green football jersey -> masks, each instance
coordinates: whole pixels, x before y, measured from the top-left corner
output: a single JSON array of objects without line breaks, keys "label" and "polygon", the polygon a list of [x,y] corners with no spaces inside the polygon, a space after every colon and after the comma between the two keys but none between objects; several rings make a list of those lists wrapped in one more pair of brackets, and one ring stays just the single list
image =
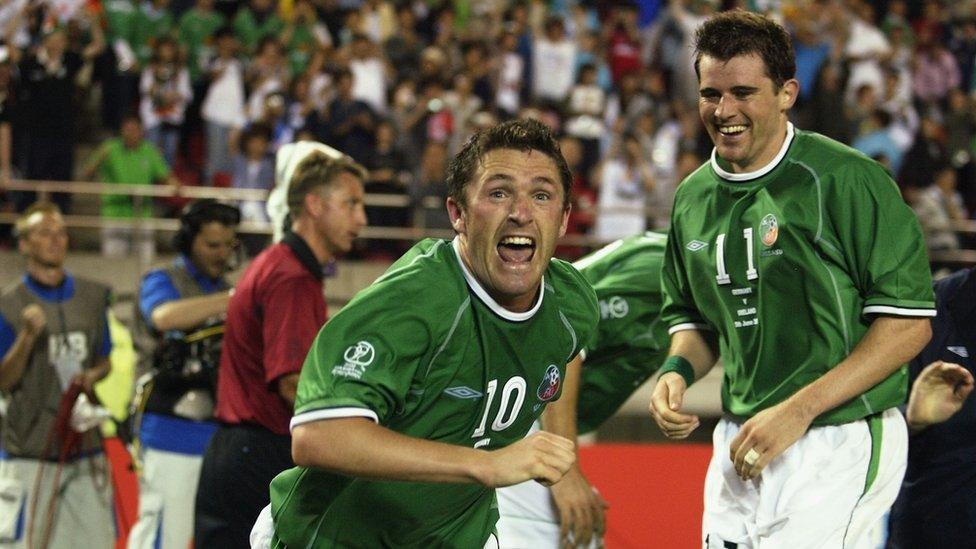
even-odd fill
[{"label": "green football jersey", "polygon": [[[882,166],[850,148],[817,134],[793,130],[791,124],[782,150],[768,166],[751,174],[731,174],[714,157],[692,174],[677,188],[663,274],[663,284],[666,295],[663,316],[672,333],[687,328],[710,328],[717,333],[725,369],[722,390],[723,410],[737,417],[749,417],[784,400],[825,373],[847,357],[867,331],[874,315],[935,316],[929,265],[919,223]],[[908,387],[904,366],[875,387],[817,418],[813,424],[836,424],[852,421],[904,403]]]},{"label": "green football jersey", "polygon": [[[301,373],[292,425],[340,417],[368,417],[395,431],[413,437],[488,450],[499,449],[522,439],[548,403],[559,398],[566,365],[594,336],[598,315],[595,294],[583,277],[567,263],[554,259],[546,270],[539,299],[530,311],[514,314],[497,305],[461,263],[454,243],[429,239],[419,243],[329,321],[313,343]],[[319,469],[296,467],[277,476],[270,487],[276,538],[287,547],[481,547],[491,534],[498,516],[493,490],[479,485],[378,481],[344,476]]]},{"label": "green football jersey", "polygon": [[595,341],[587,347],[577,408],[578,432],[585,433],[595,430],[621,407],[630,395],[658,369],[666,355],[669,343],[667,329],[660,316],[662,307],[661,272],[667,235],[662,233],[647,232],[614,242],[574,263],[596,292],[600,310],[600,320]]}]

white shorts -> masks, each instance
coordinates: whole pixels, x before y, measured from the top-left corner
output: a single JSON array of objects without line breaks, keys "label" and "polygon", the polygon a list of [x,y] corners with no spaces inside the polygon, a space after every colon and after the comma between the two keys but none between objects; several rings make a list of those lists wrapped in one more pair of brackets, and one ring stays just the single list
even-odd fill
[{"label": "white shorts", "polygon": [[[529,481],[495,490],[500,516],[496,527],[500,549],[558,549],[560,545],[560,534],[559,513],[553,501],[549,488],[535,481]],[[602,540],[594,539],[588,547],[602,547]],[[527,437],[540,429],[537,421],[530,430]]]},{"label": "white shorts", "polygon": [[729,456],[729,448],[741,425],[723,417],[713,432],[714,450],[705,481],[703,528],[702,536],[704,548],[739,549],[771,548],[810,549],[873,548],[879,545],[875,531],[899,492],[907,461],[907,427],[899,410],[892,408],[873,418],[834,426],[814,427],[766,467],[757,479],[743,482],[736,474]]}]

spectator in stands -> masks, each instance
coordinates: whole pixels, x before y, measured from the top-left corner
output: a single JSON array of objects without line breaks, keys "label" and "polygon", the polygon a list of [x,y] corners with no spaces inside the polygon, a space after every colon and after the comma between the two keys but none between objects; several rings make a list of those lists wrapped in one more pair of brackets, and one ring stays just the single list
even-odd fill
[{"label": "spectator in stands", "polygon": [[[74,97],[77,76],[84,62],[92,60],[101,53],[105,45],[103,34],[95,16],[86,11],[92,33],[92,41],[79,53],[69,50],[66,32],[61,29],[50,30],[44,37],[39,47],[22,58],[19,69],[23,107],[23,126],[30,129],[25,134],[27,151],[25,173],[26,179],[64,181],[73,180],[76,112]],[[57,192],[53,198],[63,212],[68,212],[71,200],[69,194]],[[33,193],[25,193],[19,198],[17,206],[20,211],[34,200]]]},{"label": "spectator in stands", "polygon": [[[271,190],[274,186],[274,157],[270,146],[271,129],[263,124],[251,124],[240,136],[240,145],[232,160],[231,174],[233,188],[244,189]],[[266,209],[266,200],[246,200],[239,203],[243,221],[253,223],[267,223],[269,219]],[[242,242],[249,256],[255,256],[267,245],[267,238],[263,235],[248,234],[241,237]]]},{"label": "spectator in stands", "polygon": [[[376,129],[376,146],[364,164],[370,175],[365,187],[366,193],[407,197],[411,186],[410,166],[407,159],[397,145],[397,135],[395,126],[388,120],[378,122]],[[408,227],[410,220],[410,212],[407,206],[384,207],[380,206],[370,206],[365,209],[372,226],[383,227]],[[403,246],[396,240],[383,239],[368,242],[369,253],[393,261],[403,253]]]},{"label": "spectator in stands", "polygon": [[193,508],[204,450],[217,426],[213,416],[216,393],[216,382],[225,317],[231,293],[231,285],[226,275],[232,266],[237,242],[235,230],[241,218],[238,208],[207,199],[188,204],[180,218],[180,227],[172,240],[178,256],[170,265],[152,270],[143,277],[139,289],[139,318],[147,344],[143,351],[149,374],[139,380],[137,408],[142,412],[136,417],[141,466],[139,519],[129,539],[129,548],[152,547],[163,549],[185,549],[191,544],[193,532]]},{"label": "spectator in stands", "polygon": [[291,75],[300,75],[306,71],[314,51],[332,46],[333,42],[326,26],[319,21],[311,0],[295,0],[292,17],[285,23],[281,36],[281,41],[286,47]]},{"label": "spectator in stands", "polygon": [[852,142],[852,147],[870,157],[881,155],[887,159],[890,173],[895,174],[899,171],[902,161],[902,152],[898,145],[893,138],[890,131],[891,117],[885,110],[875,109],[862,125],[862,133]]},{"label": "spectator in stands", "polygon": [[436,229],[447,229],[451,227],[450,219],[445,209],[444,204],[447,197],[447,188],[446,181],[449,157],[445,143],[431,142],[424,149],[414,187],[411,191],[411,196],[416,207],[413,225],[417,227]]},{"label": "spectator in stands", "polygon": [[6,286],[0,295],[0,388],[9,399],[0,430],[0,479],[5,487],[0,502],[0,516],[7,527],[2,531],[5,546],[22,547],[76,548],[81,540],[91,547],[112,547],[114,536],[111,481],[105,476],[108,468],[97,429],[89,429],[75,443],[57,433],[68,433],[71,428],[56,418],[62,400],[80,387],[90,395],[94,384],[109,374],[111,345],[108,326],[109,287],[73,276],[63,268],[69,247],[66,225],[56,206],[47,202],[31,205],[15,223],[19,250],[26,260],[26,274]]},{"label": "spectator in stands", "polygon": [[[172,174],[169,167],[156,147],[145,139],[141,121],[138,116],[130,115],[123,118],[119,136],[103,142],[87,161],[84,170],[85,179],[91,180],[98,174],[104,183],[151,185],[155,183],[165,183],[175,187],[181,184]],[[105,226],[102,230],[102,254],[111,257],[125,256],[130,252],[133,242],[133,233],[142,257],[151,257],[155,250],[153,231],[146,229],[134,230],[130,227]],[[102,195],[102,218],[129,220],[152,216],[152,197],[136,197],[126,194],[113,195]]]},{"label": "spectator in stands", "polygon": [[416,16],[411,5],[403,3],[397,5],[396,10],[397,23],[394,27],[394,34],[383,43],[385,57],[395,72],[396,82],[400,82],[405,78],[414,75],[420,63],[421,52],[424,48],[424,42],[418,34],[416,26]]},{"label": "spectator in stands", "polygon": [[817,79],[816,88],[811,101],[811,117],[812,123],[810,129],[844,143],[850,142],[851,129],[845,111],[844,88],[842,67],[837,63],[826,63],[822,67]]},{"label": "spectator in stands", "polygon": [[139,110],[147,140],[156,145],[162,153],[167,164],[172,167],[176,165],[180,136],[186,115],[186,110],[193,96],[189,72],[181,61],[177,42],[169,38],[163,38],[154,45],[154,53],[149,65],[143,70],[140,81],[141,102]]},{"label": "spectator in stands", "polygon": [[225,26],[214,35],[217,49],[217,57],[211,62],[208,73],[210,84],[202,106],[202,117],[204,121],[207,141],[207,160],[205,168],[205,182],[212,183],[215,174],[230,170],[230,143],[233,132],[243,127],[246,121],[244,114],[244,77],[242,64],[236,57],[238,45],[232,31]]},{"label": "spectator in stands", "polygon": [[178,27],[178,40],[186,53],[185,63],[189,71],[191,81],[194,83],[201,82],[212,54],[211,45],[212,36],[226,24],[225,16],[213,10],[214,0],[196,0],[194,6],[180,17]]},{"label": "spectator in stands", "polygon": [[348,68],[353,76],[353,87],[351,93],[353,99],[364,102],[377,114],[383,114],[387,112],[387,87],[393,70],[382,56],[382,51],[363,34],[353,34],[352,41],[345,52],[348,57]]},{"label": "spectator in stands", "polygon": [[976,12],[971,12],[970,16],[958,22],[949,43],[949,48],[955,58],[960,71],[961,81],[961,88],[965,91],[976,91],[976,72],[974,68],[976,64]]},{"label": "spectator in stands", "polygon": [[855,94],[865,85],[870,87],[879,95],[884,85],[884,76],[880,62],[891,53],[891,47],[886,37],[875,24],[875,11],[871,5],[863,2],[856,5],[849,14],[848,38],[843,50],[844,59],[848,63],[849,75],[847,82],[846,95],[849,103],[853,102]]},{"label": "spectator in stands", "polygon": [[567,104],[567,110],[566,133],[578,139],[583,155],[579,166],[586,174],[599,162],[601,150],[601,140],[605,133],[603,114],[606,109],[606,95],[603,89],[597,84],[598,74],[596,66],[591,63],[580,66],[578,80],[570,92]]},{"label": "spectator in stands", "polygon": [[940,114],[937,110],[927,109],[922,118],[919,131],[914,138],[912,147],[904,154],[902,169],[898,173],[897,182],[904,187],[910,185],[920,187],[925,187],[935,180],[937,174],[948,162],[948,156],[945,145],[945,132],[938,119]]},{"label": "spectator in stands", "polygon": [[218,380],[217,416],[220,424],[205,453],[195,508],[195,546],[202,549],[249,547],[248,536],[260,511],[270,500],[268,487],[272,477],[292,466],[289,426],[301,366],[314,338],[328,317],[323,291],[323,266],[351,249],[353,240],[366,223],[363,201],[364,170],[345,156],[337,160],[315,151],[301,160],[287,186],[287,202],[292,224],[283,241],[268,248],[251,263],[237,285],[229,305]]},{"label": "spectator in stands", "polygon": [[518,36],[511,32],[503,32],[500,38],[500,51],[496,58],[495,74],[496,86],[494,105],[506,117],[513,117],[521,109],[521,95],[526,67],[526,59],[518,50]]},{"label": "spectator in stands", "polygon": [[279,36],[284,28],[284,23],[275,12],[275,0],[250,0],[247,5],[240,8],[232,23],[235,34],[242,45],[245,53],[249,55],[256,52],[261,41],[267,37]]},{"label": "spectator in stands", "polygon": [[138,102],[138,82],[141,65],[137,57],[137,45],[134,40],[140,9],[139,3],[133,0],[111,0],[102,2],[102,11],[105,27],[105,37],[108,46],[98,58],[97,63],[102,74],[103,89],[102,96],[102,109],[103,123],[109,127],[118,127],[123,114],[132,109]]},{"label": "spectator in stands", "polygon": [[309,124],[319,140],[342,151],[358,161],[368,157],[373,146],[374,141],[375,113],[366,102],[355,99],[353,95],[354,77],[349,70],[339,70],[335,76],[337,95],[323,111],[318,111]]},{"label": "spectator in stands", "polygon": [[957,190],[956,171],[950,166],[946,165],[939,170],[933,183],[924,188],[909,193],[911,205],[918,217],[924,234],[928,250],[954,250],[960,247],[958,236],[952,226],[953,222],[965,220],[968,216],[961,196]]},{"label": "spectator in stands", "polygon": [[170,7],[171,0],[150,0],[141,3],[136,14],[132,33],[131,44],[135,51],[135,55],[139,66],[146,66],[152,58],[154,44],[164,38],[175,38],[177,33],[176,22]]},{"label": "spectator in stands", "polygon": [[566,99],[575,80],[576,43],[566,34],[564,21],[559,16],[549,16],[543,25],[534,31],[533,52],[533,70],[532,95],[536,100],[560,104]]},{"label": "spectator in stands", "polygon": [[976,521],[971,520],[976,512],[976,463],[971,459],[976,441],[971,435],[976,425],[976,401],[971,397],[976,361],[973,343],[976,339],[976,269],[968,268],[935,282],[937,315],[932,321],[933,339],[908,366],[912,386],[906,416],[910,432],[908,464],[901,491],[891,510],[887,548],[892,549],[909,549],[931,547],[966,547],[976,536]]},{"label": "spectator in stands", "polygon": [[916,99],[923,104],[935,104],[944,105],[950,89],[959,87],[961,83],[961,75],[955,59],[947,49],[933,37],[931,27],[925,26],[917,35],[916,57],[913,69],[914,73],[913,87]]},{"label": "spectator in stands", "polygon": [[464,72],[460,72],[454,76],[452,88],[444,93],[443,100],[445,107],[450,111],[453,124],[453,130],[450,137],[448,154],[453,156],[473,133],[472,120],[475,114],[481,110],[482,104],[481,98],[474,94],[474,83],[470,75]]},{"label": "spectator in stands", "polygon": [[245,84],[249,94],[248,99],[248,116],[251,121],[264,118],[263,108],[265,103],[265,98],[268,94],[287,91],[290,80],[287,59],[282,45],[276,36],[267,36],[260,42],[256,56],[252,59],[245,72]]},{"label": "spectator in stands", "polygon": [[647,193],[653,190],[655,181],[649,164],[642,154],[640,142],[633,133],[627,131],[617,145],[617,153],[602,164],[599,189],[598,213],[593,235],[602,242],[607,242],[642,232],[647,228],[646,199]]}]

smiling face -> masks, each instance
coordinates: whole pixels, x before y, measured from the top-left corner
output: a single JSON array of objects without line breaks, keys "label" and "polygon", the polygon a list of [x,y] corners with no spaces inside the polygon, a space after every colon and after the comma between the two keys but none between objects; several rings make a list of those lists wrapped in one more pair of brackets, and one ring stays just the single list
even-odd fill
[{"label": "smiling face", "polygon": [[787,80],[777,90],[761,58],[754,54],[735,56],[725,62],[704,54],[699,61],[700,81],[699,113],[720,157],[731,164],[733,172],[740,173],[753,171],[766,165],[776,156],[786,137],[787,118],[786,112],[794,103],[798,90],[798,82],[794,79]]},{"label": "smiling face", "polygon": [[564,202],[564,191],[556,161],[538,150],[492,149],[484,154],[473,177],[465,188],[465,201],[463,205],[453,198],[447,198],[447,206],[453,225],[459,236],[461,259],[492,298],[508,310],[522,312],[529,310],[535,301],[543,274],[553,254],[557,239],[565,233],[570,209]]}]

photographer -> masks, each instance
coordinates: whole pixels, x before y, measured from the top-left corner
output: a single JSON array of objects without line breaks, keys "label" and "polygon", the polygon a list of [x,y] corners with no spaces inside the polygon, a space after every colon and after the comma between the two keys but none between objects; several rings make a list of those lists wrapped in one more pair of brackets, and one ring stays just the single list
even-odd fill
[{"label": "photographer", "polygon": [[187,206],[180,220],[180,228],[174,238],[174,247],[181,253],[170,266],[150,271],[142,280],[139,299],[141,318],[155,343],[150,372],[140,379],[136,400],[138,408],[135,427],[142,465],[139,521],[129,537],[129,547],[156,547],[182,549],[188,546],[193,533],[193,506],[203,453],[216,427],[213,416],[217,369],[223,333],[223,323],[231,292],[224,275],[229,270],[237,242],[235,230],[241,219],[238,208],[209,200],[201,200]]}]

